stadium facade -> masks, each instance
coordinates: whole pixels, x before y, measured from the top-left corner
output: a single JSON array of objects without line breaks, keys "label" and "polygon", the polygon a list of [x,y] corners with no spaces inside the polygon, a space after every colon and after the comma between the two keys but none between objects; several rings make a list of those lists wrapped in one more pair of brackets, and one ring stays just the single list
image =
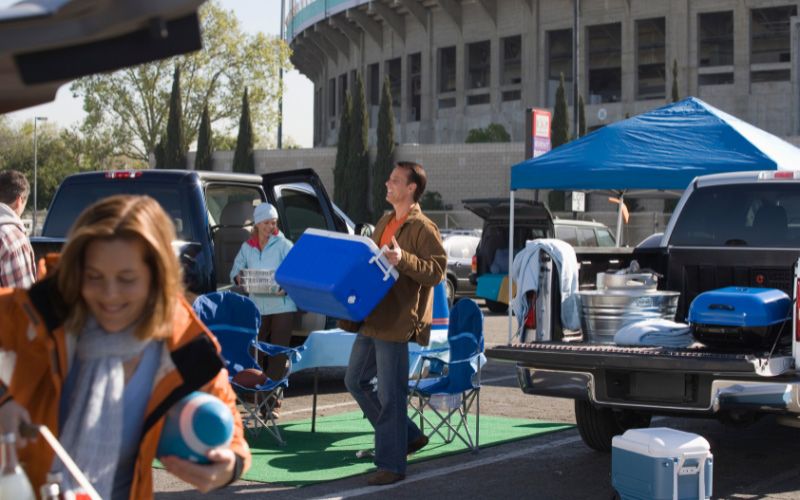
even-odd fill
[{"label": "stadium facade", "polygon": [[286,20],[287,38],[293,50],[292,63],[314,83],[314,146],[335,145],[343,99],[359,71],[363,77],[370,116],[370,136],[374,137],[382,81],[388,77],[392,92],[398,142],[428,144],[463,143],[469,130],[500,122],[516,142],[523,142],[526,107],[553,108],[559,78],[563,73],[571,106],[574,81],[585,103],[588,128],[592,129],[670,102],[674,79],[681,98],[691,94],[776,135],[795,136],[800,132],[799,93],[797,62],[800,48],[798,2],[766,0],[313,0],[294,3]]}]

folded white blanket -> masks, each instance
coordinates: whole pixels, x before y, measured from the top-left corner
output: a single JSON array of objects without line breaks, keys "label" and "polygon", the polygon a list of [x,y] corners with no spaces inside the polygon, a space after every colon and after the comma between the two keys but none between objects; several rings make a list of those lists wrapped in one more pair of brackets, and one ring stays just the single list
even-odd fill
[{"label": "folded white blanket", "polygon": [[614,341],[616,345],[643,346],[687,347],[694,342],[689,325],[664,319],[647,319],[626,325],[615,334]]}]

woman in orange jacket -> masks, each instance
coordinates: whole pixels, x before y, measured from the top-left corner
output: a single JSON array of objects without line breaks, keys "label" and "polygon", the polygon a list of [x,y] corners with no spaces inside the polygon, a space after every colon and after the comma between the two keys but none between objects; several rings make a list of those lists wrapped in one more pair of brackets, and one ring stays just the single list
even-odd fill
[{"label": "woman in orange jacket", "polygon": [[[212,449],[207,456],[211,463],[205,466],[175,457],[159,457],[169,472],[204,492],[232,483],[249,467],[250,454],[216,340],[196,317],[182,295],[180,267],[171,246],[176,234],[169,218],[153,198],[137,196],[115,196],[99,201],[84,211],[73,226],[54,274],[27,290],[0,288],[0,432],[17,432],[22,422],[44,424],[55,434],[104,499],[153,497],[152,465],[167,410],[184,396],[196,390],[212,393],[228,406],[234,418],[234,435],[229,447]],[[19,455],[36,490],[44,482],[48,472],[65,470],[43,439],[25,441],[18,435]],[[68,473],[63,474],[67,486],[74,486]]]}]

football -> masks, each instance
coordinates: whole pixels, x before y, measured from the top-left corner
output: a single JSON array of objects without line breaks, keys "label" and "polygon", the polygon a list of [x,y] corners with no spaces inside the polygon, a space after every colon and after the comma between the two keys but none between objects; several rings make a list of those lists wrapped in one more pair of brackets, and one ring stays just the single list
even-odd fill
[{"label": "football", "polygon": [[238,385],[248,388],[252,388],[264,384],[267,380],[267,376],[260,370],[252,368],[248,368],[240,371],[235,375],[233,376],[232,381]]},{"label": "football", "polygon": [[205,464],[209,462],[205,455],[213,448],[226,446],[231,442],[233,431],[233,417],[230,409],[220,400],[211,394],[200,392],[193,392],[178,402],[166,413],[164,425],[161,434],[157,451],[157,457],[173,455],[198,463]]}]

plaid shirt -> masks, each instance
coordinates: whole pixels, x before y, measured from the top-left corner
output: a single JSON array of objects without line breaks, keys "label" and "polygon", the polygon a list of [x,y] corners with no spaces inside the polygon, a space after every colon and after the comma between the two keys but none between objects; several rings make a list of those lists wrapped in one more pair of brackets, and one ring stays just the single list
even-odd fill
[{"label": "plaid shirt", "polygon": [[0,203],[0,287],[28,288],[34,283],[36,274],[34,254],[29,240],[24,231],[24,226],[20,218],[7,205]]}]

